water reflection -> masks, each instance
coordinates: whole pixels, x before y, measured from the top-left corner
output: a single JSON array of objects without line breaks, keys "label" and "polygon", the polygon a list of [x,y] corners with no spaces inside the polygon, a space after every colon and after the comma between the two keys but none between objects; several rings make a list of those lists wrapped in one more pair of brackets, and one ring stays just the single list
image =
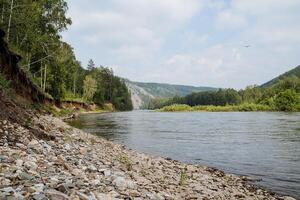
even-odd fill
[{"label": "water reflection", "polygon": [[89,132],[126,145],[133,149],[140,151],[157,155],[171,157],[178,160],[191,163],[197,163],[217,167],[229,172],[252,176],[258,179],[262,179],[261,184],[281,193],[292,195],[300,199],[300,113],[205,113],[161,113],[145,111],[137,111],[135,112],[83,115],[77,120],[72,122],[72,125]]}]

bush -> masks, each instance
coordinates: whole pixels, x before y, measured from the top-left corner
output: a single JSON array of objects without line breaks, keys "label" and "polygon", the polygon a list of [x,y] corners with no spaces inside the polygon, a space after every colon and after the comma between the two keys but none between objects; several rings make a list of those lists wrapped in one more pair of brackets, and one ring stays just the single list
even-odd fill
[{"label": "bush", "polygon": [[271,111],[273,110],[270,106],[266,105],[250,103],[243,103],[245,104],[236,105],[216,106],[212,105],[204,106],[203,105],[191,107],[187,105],[181,104],[176,104],[169,106],[164,107],[158,110],[158,111],[167,112],[178,112],[183,111],[190,112],[195,111],[214,112],[236,112],[240,111],[244,112],[259,111]]},{"label": "bush", "polygon": [[180,104],[172,104],[174,105],[167,106],[160,109],[159,110],[159,111],[164,112],[181,112],[188,111],[192,111],[192,107],[188,106],[190,105]]},{"label": "bush", "polygon": [[10,93],[11,91],[11,85],[10,81],[7,80],[1,72],[0,73],[0,89],[7,93]]},{"label": "bush", "polygon": [[299,110],[300,101],[299,96],[295,91],[296,90],[290,89],[288,89],[283,92],[279,93],[275,98],[275,105],[277,110],[282,111],[295,111]]}]

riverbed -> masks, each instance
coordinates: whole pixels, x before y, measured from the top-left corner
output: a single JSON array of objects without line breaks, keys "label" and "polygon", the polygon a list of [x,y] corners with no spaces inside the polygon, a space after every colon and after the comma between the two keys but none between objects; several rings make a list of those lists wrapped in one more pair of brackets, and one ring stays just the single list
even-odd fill
[{"label": "riverbed", "polygon": [[74,126],[88,132],[105,138],[112,141],[123,144],[135,150],[155,155],[167,157],[189,163],[205,165],[218,168],[230,173],[249,176],[260,181],[257,183],[274,191],[280,194],[289,195],[300,199],[300,113],[253,112],[249,113],[234,112],[220,113],[211,113],[207,112],[193,113],[163,113],[147,111],[135,111],[131,112],[96,114],[88,114],[82,115],[76,120],[70,123]]}]

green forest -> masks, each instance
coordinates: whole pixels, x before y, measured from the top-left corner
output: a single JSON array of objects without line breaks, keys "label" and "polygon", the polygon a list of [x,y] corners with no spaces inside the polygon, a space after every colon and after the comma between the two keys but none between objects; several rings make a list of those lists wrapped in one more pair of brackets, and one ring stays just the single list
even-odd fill
[{"label": "green forest", "polygon": [[[177,96],[172,98],[164,99],[155,99],[151,101],[147,107],[149,109],[160,109],[160,111],[300,111],[300,78],[293,74],[288,76],[281,76],[280,78],[272,80],[272,84],[260,86],[250,86],[242,90],[228,89],[220,89],[217,91],[212,91],[195,93],[182,97]],[[298,67],[293,70],[299,71],[300,67]]]},{"label": "green forest", "polygon": [[0,0],[1,7],[0,28],[6,32],[6,41],[12,51],[20,55],[22,58],[19,65],[43,92],[50,94],[54,100],[59,101],[69,100],[89,103],[94,102],[101,106],[107,103],[112,103],[116,110],[132,110],[132,104],[130,94],[123,80],[113,74],[113,70],[107,67],[97,66],[91,59],[88,66],[83,66],[76,58],[72,47],[67,43],[62,40],[61,33],[66,30],[73,21],[65,15],[68,9],[67,3],[63,0],[39,0],[35,1],[29,0]]}]

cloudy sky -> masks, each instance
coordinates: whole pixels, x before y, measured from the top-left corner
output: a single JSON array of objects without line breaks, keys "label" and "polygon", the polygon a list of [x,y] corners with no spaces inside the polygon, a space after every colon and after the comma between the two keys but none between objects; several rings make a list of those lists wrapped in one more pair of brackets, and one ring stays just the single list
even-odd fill
[{"label": "cloudy sky", "polygon": [[173,83],[200,86],[208,86],[242,88],[248,85],[260,84],[300,64],[300,0],[294,0],[83,0],[67,0],[69,7],[68,15],[72,18],[73,22],[68,31],[63,33],[63,38],[73,46],[78,59],[86,66],[88,60],[93,59],[96,64],[112,67],[117,75],[136,81]]}]

